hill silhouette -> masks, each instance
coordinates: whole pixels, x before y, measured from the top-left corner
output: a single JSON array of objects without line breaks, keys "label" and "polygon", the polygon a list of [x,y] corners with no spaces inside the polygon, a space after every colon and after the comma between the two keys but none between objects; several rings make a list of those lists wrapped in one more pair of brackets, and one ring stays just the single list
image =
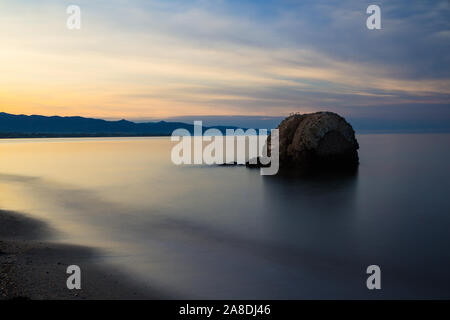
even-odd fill
[{"label": "hill silhouette", "polygon": [[[155,122],[137,123],[125,120],[114,121],[110,121],[99,119],[80,117],[76,116],[70,117],[31,115],[16,115],[1,112],[0,115],[0,137],[56,137],[123,136],[170,136],[175,129],[182,128],[187,130],[193,135],[194,125],[180,122],[169,122],[163,121]],[[219,126],[215,127],[225,134],[225,129],[237,129],[237,127],[227,126]],[[203,127],[204,131],[209,128]]]}]

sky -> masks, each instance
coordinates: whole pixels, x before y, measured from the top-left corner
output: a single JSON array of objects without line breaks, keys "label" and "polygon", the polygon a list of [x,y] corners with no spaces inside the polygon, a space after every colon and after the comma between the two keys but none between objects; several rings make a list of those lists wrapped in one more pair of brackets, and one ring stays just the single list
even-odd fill
[{"label": "sky", "polygon": [[[76,115],[109,119],[189,119],[205,115],[212,119],[279,119],[293,112],[335,111],[349,118],[386,126],[407,122],[410,127],[425,121],[430,128],[450,127],[450,9],[448,0],[425,1],[413,0],[380,1],[350,0],[337,1],[307,0],[302,1],[288,0],[161,0],[155,1],[133,0],[44,0],[40,1],[22,0],[0,1],[0,112],[68,116]],[[381,7],[381,30],[369,30],[366,26],[367,8],[371,3]],[[81,8],[81,30],[68,30],[66,7],[73,4]]]}]

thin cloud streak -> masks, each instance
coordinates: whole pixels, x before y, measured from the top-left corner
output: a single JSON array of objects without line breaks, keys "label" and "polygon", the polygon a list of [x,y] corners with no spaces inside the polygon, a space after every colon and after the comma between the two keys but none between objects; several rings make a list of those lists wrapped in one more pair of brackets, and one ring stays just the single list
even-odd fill
[{"label": "thin cloud streak", "polygon": [[6,16],[0,23],[0,32],[3,42],[0,59],[9,62],[2,66],[0,78],[0,109],[7,112],[127,118],[191,115],[284,115],[293,111],[310,111],[336,108],[412,104],[449,105],[450,79],[448,67],[448,37],[450,25],[444,18],[449,9],[443,0],[426,7],[419,1],[380,2],[383,9],[383,29],[373,33],[365,28],[367,1],[342,1],[339,5],[321,1],[262,1],[258,7],[254,2],[205,1],[79,1],[83,16],[83,29],[76,33],[65,29],[65,4],[60,1],[47,1],[39,5],[20,0],[10,4],[1,4],[0,9]]}]

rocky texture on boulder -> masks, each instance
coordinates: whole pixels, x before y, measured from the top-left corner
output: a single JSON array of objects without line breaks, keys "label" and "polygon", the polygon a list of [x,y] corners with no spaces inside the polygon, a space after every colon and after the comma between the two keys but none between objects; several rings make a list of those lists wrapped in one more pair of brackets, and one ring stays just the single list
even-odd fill
[{"label": "rocky texture on boulder", "polygon": [[308,114],[293,114],[282,121],[278,127],[279,133],[279,155],[281,167],[294,167],[303,169],[318,168],[356,168],[359,162],[357,151],[359,147],[353,128],[344,118],[335,113],[329,112],[319,112]]}]

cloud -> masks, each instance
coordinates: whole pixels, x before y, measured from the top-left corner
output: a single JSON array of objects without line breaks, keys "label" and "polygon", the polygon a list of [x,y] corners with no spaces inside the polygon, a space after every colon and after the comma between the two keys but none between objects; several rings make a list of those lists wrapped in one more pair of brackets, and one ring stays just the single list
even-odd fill
[{"label": "cloud", "polygon": [[292,111],[309,111],[331,109],[343,112],[345,107],[369,108],[377,117],[376,106],[415,104],[448,106],[450,91],[449,56],[449,7],[447,1],[424,2],[420,1],[377,1],[382,9],[382,30],[370,31],[364,26],[367,17],[365,10],[371,1],[348,0],[339,2],[282,0],[278,1],[121,1],[77,1],[82,10],[83,28],[79,33],[65,29],[65,1],[45,1],[38,4],[19,0],[0,6],[4,16],[0,22],[0,35],[4,41],[0,59],[7,61],[0,76],[0,108],[9,112],[55,114],[81,114],[91,116],[128,118],[185,115],[285,115]]}]

